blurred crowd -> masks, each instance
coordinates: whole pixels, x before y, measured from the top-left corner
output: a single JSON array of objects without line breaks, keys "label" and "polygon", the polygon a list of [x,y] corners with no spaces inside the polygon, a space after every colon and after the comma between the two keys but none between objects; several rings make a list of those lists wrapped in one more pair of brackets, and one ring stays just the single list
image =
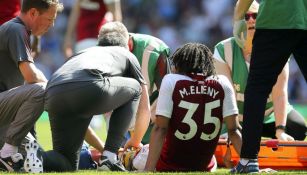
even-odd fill
[{"label": "blurred crowd", "polygon": [[[127,27],[129,32],[150,34],[163,40],[171,49],[173,53],[177,47],[188,42],[197,42],[204,43],[212,49],[216,43],[228,37],[232,36],[232,18],[235,1],[225,0],[157,0],[153,1],[143,0],[121,0],[123,18],[123,22]],[[62,0],[65,8],[63,12],[58,14],[54,27],[46,34],[42,38],[42,51],[35,63],[44,72],[47,78],[61,65],[65,62],[66,59],[63,53],[62,48],[63,41],[67,25],[67,21],[72,7],[76,0]],[[299,103],[307,103],[307,86],[299,69],[294,60],[290,59],[289,94],[289,98],[290,102]]]}]

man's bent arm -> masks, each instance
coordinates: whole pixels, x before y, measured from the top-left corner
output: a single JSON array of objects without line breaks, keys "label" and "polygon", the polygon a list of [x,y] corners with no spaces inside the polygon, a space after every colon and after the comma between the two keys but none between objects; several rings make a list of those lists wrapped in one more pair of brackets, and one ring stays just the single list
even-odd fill
[{"label": "man's bent arm", "polygon": [[130,147],[138,147],[148,127],[150,120],[150,114],[151,116],[150,110],[150,106],[148,92],[147,87],[148,86],[143,84],[141,87],[142,87],[142,93],[138,108],[137,114],[136,115],[136,119],[135,123],[134,132],[132,136],[127,142],[125,146],[125,150],[126,149]]},{"label": "man's bent arm", "polygon": [[25,61],[21,62],[19,64],[20,73],[21,72],[24,78],[25,82],[29,84],[43,82],[47,82],[47,80],[43,73],[31,62]]}]

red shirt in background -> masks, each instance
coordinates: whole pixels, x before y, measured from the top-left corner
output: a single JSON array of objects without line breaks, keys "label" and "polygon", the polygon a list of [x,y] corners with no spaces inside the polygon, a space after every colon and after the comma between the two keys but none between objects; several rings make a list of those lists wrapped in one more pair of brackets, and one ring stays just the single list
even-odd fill
[{"label": "red shirt in background", "polygon": [[0,25],[19,15],[21,9],[21,5],[20,0],[0,0]]},{"label": "red shirt in background", "polygon": [[103,2],[102,0],[86,0],[81,2],[80,7],[80,14],[77,25],[77,41],[88,38],[97,38],[99,30],[100,24],[101,26],[101,21],[104,20],[104,15],[106,14],[107,10],[106,6]]}]

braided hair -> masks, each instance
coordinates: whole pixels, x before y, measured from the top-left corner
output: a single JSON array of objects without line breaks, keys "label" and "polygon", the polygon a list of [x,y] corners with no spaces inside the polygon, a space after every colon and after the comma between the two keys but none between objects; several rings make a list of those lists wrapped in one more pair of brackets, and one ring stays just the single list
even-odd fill
[{"label": "braided hair", "polygon": [[183,74],[196,73],[201,73],[207,76],[216,75],[215,70],[212,53],[208,47],[203,44],[197,43],[188,43],[177,49],[173,55],[172,54],[171,60],[173,63],[176,69],[177,73]]}]

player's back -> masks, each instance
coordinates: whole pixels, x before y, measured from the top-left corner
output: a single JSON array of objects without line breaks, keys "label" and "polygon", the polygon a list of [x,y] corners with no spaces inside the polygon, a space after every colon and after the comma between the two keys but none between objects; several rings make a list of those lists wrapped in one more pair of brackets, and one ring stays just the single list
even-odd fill
[{"label": "player's back", "polygon": [[223,104],[225,93],[223,87],[219,78],[190,75],[190,77],[184,75],[174,74],[167,75],[163,81],[168,81],[168,84],[172,90],[172,105],[170,122],[165,142],[162,149],[159,161],[156,167],[158,171],[205,171],[210,162],[218,141],[220,131],[223,118]]}]

